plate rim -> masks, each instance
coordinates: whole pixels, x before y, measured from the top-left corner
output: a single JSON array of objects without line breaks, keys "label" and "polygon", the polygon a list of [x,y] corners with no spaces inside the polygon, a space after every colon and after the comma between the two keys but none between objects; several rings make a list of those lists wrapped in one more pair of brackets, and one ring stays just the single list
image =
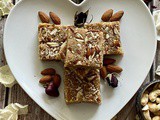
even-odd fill
[{"label": "plate rim", "polygon": [[[13,75],[14,75],[16,80],[21,87],[30,98],[35,102],[45,111],[51,116],[56,119],[65,120],[65,119],[60,116],[61,115],[54,113],[56,114],[52,114],[49,110],[48,112],[45,107],[41,104],[37,102],[39,101],[35,99],[32,98],[34,98],[33,95],[32,96],[28,90],[27,92],[27,87],[26,89],[25,85],[19,83],[22,83],[16,79],[16,76],[14,74],[14,73],[11,68],[10,68]],[[152,55],[151,62],[149,66],[150,69],[152,65],[156,54],[157,45],[156,32],[156,28],[155,26],[153,17],[147,5],[141,0],[138,0],[136,1],[140,2],[147,11],[148,12],[150,17],[152,21],[152,25],[154,26],[154,39],[155,43],[154,47],[154,51]],[[9,62],[7,55],[6,50],[7,49],[5,43],[5,36],[7,36],[6,33],[6,27],[8,23],[8,21],[10,17],[10,15],[14,12],[14,8],[15,10],[17,6],[24,1],[26,0],[19,0],[16,5],[12,8],[9,14],[5,23],[4,27],[3,42],[4,52],[8,66],[10,67],[10,63]],[[143,83],[144,81],[150,70],[149,68],[147,73],[147,74],[146,74],[144,79],[141,84],[135,92],[126,103],[126,104],[123,105],[119,110],[114,116],[111,117],[113,117],[121,110],[126,106],[124,105],[128,104],[128,103],[136,93],[140,87]],[[71,4],[76,6],[78,7],[86,3],[87,0],[85,0],[79,4],[77,4],[73,2],[70,0],[68,0]]]}]

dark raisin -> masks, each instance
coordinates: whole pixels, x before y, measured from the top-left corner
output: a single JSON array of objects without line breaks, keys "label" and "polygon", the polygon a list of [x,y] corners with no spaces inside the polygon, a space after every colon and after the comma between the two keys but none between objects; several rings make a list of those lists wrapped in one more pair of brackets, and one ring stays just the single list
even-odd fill
[{"label": "dark raisin", "polygon": [[85,22],[86,22],[89,10],[85,11],[87,12],[82,12],[78,13],[78,12],[75,13],[74,24],[76,27],[83,27]]},{"label": "dark raisin", "polygon": [[106,78],[107,81],[110,87],[111,86],[114,88],[118,86],[118,80],[115,75],[111,74],[109,74]]}]

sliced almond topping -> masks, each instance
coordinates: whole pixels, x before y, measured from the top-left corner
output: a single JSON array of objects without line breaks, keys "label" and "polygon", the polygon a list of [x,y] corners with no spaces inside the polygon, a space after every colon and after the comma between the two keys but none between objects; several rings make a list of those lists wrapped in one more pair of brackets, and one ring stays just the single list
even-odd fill
[{"label": "sliced almond topping", "polygon": [[76,41],[80,42],[84,42],[84,40],[82,39],[76,39]]},{"label": "sliced almond topping", "polygon": [[109,34],[106,34],[106,39],[109,39],[110,38]]},{"label": "sliced almond topping", "polygon": [[114,32],[117,36],[118,35],[120,34],[118,30],[116,29],[118,28],[114,28]]},{"label": "sliced almond topping", "polygon": [[57,29],[53,29],[51,33],[49,34],[53,35],[56,35],[57,31]]},{"label": "sliced almond topping", "polygon": [[107,33],[109,31],[109,27],[106,27],[105,30]]},{"label": "sliced almond topping", "polygon": [[55,42],[47,42],[48,45],[55,47],[59,46],[59,44]]},{"label": "sliced almond topping", "polygon": [[80,33],[76,33],[76,37],[80,39],[83,39],[83,37]]}]

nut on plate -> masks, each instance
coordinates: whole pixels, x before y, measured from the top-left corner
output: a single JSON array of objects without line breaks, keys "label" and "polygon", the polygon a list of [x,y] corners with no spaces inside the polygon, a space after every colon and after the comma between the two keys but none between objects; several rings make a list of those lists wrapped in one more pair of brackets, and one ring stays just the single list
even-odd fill
[{"label": "nut on plate", "polygon": [[47,75],[43,77],[42,77],[39,82],[43,84],[50,82],[52,80],[52,76],[48,75]]},{"label": "nut on plate", "polygon": [[44,23],[49,23],[50,21],[50,20],[49,16],[45,13],[41,11],[38,12],[38,13],[40,20]]},{"label": "nut on plate", "polygon": [[46,68],[48,69],[45,69],[42,71],[41,72],[42,75],[54,75],[56,73],[55,69],[51,68]]},{"label": "nut on plate", "polygon": [[56,74],[53,76],[53,83],[55,87],[59,88],[59,87],[61,83],[61,79],[60,75]]},{"label": "nut on plate", "polygon": [[109,21],[113,14],[113,10],[111,9],[110,9],[105,12],[104,13],[101,18],[102,21],[107,22]]},{"label": "nut on plate", "polygon": [[100,74],[103,79],[105,79],[107,75],[107,71],[105,66],[103,66],[100,70]]},{"label": "nut on plate", "polygon": [[104,58],[103,61],[103,65],[106,66],[112,64],[113,64],[117,61],[115,59],[109,58]]},{"label": "nut on plate", "polygon": [[124,11],[118,11],[117,13],[113,14],[113,15],[110,19],[111,23],[113,21],[119,21],[122,17],[124,15]]},{"label": "nut on plate", "polygon": [[120,66],[112,65],[108,65],[106,68],[108,72],[113,73],[113,72],[117,73],[121,73],[123,70]]},{"label": "nut on plate", "polygon": [[54,12],[50,12],[49,14],[51,19],[52,19],[53,23],[59,25],[61,24],[61,20]]}]

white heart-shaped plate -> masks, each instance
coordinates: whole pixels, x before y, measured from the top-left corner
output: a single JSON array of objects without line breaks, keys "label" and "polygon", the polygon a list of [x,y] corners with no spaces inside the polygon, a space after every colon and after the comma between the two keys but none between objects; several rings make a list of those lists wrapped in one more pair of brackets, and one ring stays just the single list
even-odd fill
[{"label": "white heart-shaped plate", "polygon": [[[149,11],[147,7],[141,0],[88,0],[84,2],[79,5],[74,4],[67,0],[23,0],[17,4],[11,12],[6,22],[4,36],[4,46],[6,58],[11,70],[18,82],[21,86],[28,94],[31,98],[35,101],[46,111],[52,116],[59,120],[100,120],[108,120],[112,118],[127,103],[136,92],[140,86],[143,82],[150,68],[153,61],[156,49],[156,32],[153,20]],[[112,8],[115,12],[119,10],[124,10],[125,13],[121,21],[121,39],[123,47],[124,53],[124,57],[116,57],[117,61],[117,64],[121,66],[124,70],[121,75],[121,80],[118,88],[114,89],[104,84],[104,82],[101,83],[102,103],[101,105],[89,104],[78,104],[66,105],[64,100],[63,85],[63,81],[60,87],[60,96],[57,98],[50,97],[45,94],[44,89],[39,83],[39,79],[43,76],[40,75],[41,70],[50,67],[56,68],[57,72],[63,77],[63,64],[60,62],[43,62],[39,60],[38,53],[38,41],[37,36],[38,30],[37,28],[40,21],[38,17],[38,11],[43,11],[47,13],[53,11],[58,14],[62,21],[62,25],[72,25],[75,12],[78,11],[84,11],[90,8],[90,12],[93,16],[93,22],[101,22],[101,15],[108,9]]]}]

